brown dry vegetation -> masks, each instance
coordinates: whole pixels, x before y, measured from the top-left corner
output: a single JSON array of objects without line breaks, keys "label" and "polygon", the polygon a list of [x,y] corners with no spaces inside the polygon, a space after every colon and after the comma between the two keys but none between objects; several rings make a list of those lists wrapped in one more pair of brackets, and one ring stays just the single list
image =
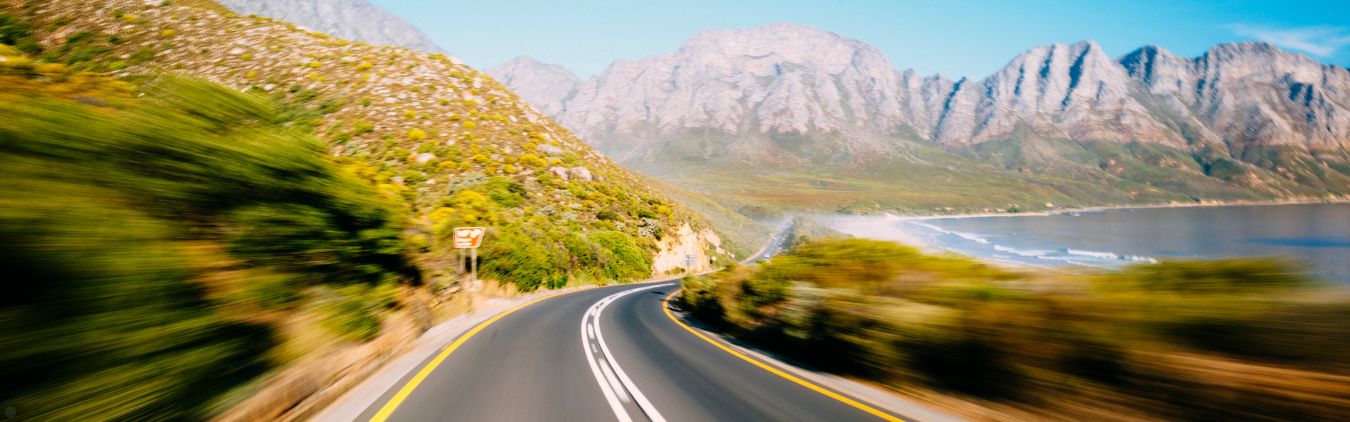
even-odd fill
[{"label": "brown dry vegetation", "polygon": [[873,381],[924,398],[965,416],[989,420],[1121,420],[1146,419],[1221,420],[1335,420],[1350,411],[1350,334],[1343,323],[1350,309],[1343,290],[1312,281],[1285,262],[1262,260],[1174,262],[1136,266],[1104,274],[1046,273],[995,268],[960,256],[929,256],[893,243],[856,239],[828,239],[805,243],[794,252],[753,267],[743,267],[685,281],[680,304],[695,317],[719,326],[733,336],[820,368]]}]

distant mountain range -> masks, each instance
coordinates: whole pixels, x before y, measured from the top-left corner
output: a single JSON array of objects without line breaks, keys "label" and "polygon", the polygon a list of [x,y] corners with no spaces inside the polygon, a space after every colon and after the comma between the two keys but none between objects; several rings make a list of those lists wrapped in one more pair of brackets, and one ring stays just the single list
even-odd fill
[{"label": "distant mountain range", "polygon": [[240,14],[251,14],[279,19],[300,25],[317,32],[325,33],[346,39],[374,44],[401,47],[429,53],[443,52],[440,48],[418,29],[401,18],[364,0],[216,0],[222,5]]},{"label": "distant mountain range", "polygon": [[[1338,196],[1350,194],[1350,71],[1261,43],[1222,44],[1195,58],[1180,57],[1158,47],[1146,46],[1117,59],[1091,41],[1037,47],[1019,55],[997,73],[979,80],[925,76],[896,68],[881,51],[865,43],[808,26],[778,24],[750,29],[711,30],[695,35],[677,51],[633,61],[618,60],[600,74],[583,81],[561,68],[522,57],[486,71],[533,105],[619,161],[643,171],[705,191],[725,190],[707,174],[738,177],[734,192],[775,200],[761,191],[782,188],[785,179],[814,190],[846,189],[862,194],[822,200],[826,206],[859,197],[881,208],[1002,203],[1021,208],[1042,206],[1040,198],[1079,203],[1145,202]],[[987,201],[945,201],[932,194],[950,193],[955,175],[965,175],[972,193],[988,192]],[[931,186],[906,186],[925,198],[863,194],[885,189],[889,179]],[[1019,196],[1000,192],[1010,180],[1027,187]]]}]

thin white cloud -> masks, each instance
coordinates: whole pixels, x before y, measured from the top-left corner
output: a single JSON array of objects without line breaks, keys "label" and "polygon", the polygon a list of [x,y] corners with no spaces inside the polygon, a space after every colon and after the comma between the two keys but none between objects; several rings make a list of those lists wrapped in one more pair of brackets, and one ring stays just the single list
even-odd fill
[{"label": "thin white cloud", "polygon": [[1274,28],[1262,26],[1241,24],[1235,24],[1228,27],[1237,35],[1271,43],[1286,48],[1305,52],[1322,57],[1332,56],[1338,50],[1350,44],[1350,31],[1342,27],[1321,26],[1289,28]]}]

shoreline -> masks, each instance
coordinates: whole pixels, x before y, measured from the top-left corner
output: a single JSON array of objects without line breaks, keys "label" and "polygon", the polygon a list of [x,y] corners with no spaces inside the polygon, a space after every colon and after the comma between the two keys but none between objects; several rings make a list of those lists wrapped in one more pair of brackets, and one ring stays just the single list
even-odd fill
[{"label": "shoreline", "polygon": [[[1335,199],[1263,201],[1240,201],[1123,205],[1056,209],[1033,212],[1015,213],[979,213],[924,215],[898,215],[890,213],[851,215],[821,216],[817,218],[826,223],[832,229],[851,236],[891,241],[917,248],[924,253],[937,255],[955,254],[991,265],[1011,269],[1028,269],[1056,271],[1073,271],[1077,269],[1100,269],[1111,268],[1116,265],[1098,265],[1083,263],[1072,265],[1058,265],[1034,263],[1019,259],[988,255],[937,243],[924,234],[923,226],[931,226],[931,220],[1006,217],[1034,217],[1123,210],[1175,208],[1208,208],[1320,204],[1339,205],[1350,204],[1350,199]],[[868,224],[862,224],[865,219],[880,219],[895,225],[892,230],[878,231]],[[1103,251],[1129,260],[1143,262],[1134,256],[1114,251]],[[1141,255],[1141,257],[1156,262],[1163,258]],[[1127,265],[1132,262],[1120,262]]]},{"label": "shoreline", "polygon": [[939,219],[956,219],[1002,217],[1025,217],[1048,216],[1073,213],[1144,209],[1232,207],[1237,206],[1268,206],[1322,204],[1350,204],[1350,198],[1336,199],[1298,200],[1259,201],[1227,201],[1184,203],[1148,204],[1130,205],[1113,205],[1067,208],[1028,212],[1009,213],[1005,212],[993,212],[950,214],[927,214],[901,215],[885,212],[878,214],[861,214],[857,216],[893,217],[899,221],[919,221]]}]

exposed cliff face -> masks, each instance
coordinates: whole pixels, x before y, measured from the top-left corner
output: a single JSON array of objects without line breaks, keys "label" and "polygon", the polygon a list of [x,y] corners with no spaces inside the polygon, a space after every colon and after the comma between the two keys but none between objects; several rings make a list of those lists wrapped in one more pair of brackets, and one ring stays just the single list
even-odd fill
[{"label": "exposed cliff face", "polygon": [[973,143],[1010,137],[1019,125],[1026,125],[1041,135],[1066,138],[1121,141],[1142,140],[1178,146],[1184,145],[1184,140],[1155,119],[1131,91],[1134,85],[1123,67],[1106,55],[1096,43],[1088,41],[1069,45],[1055,45],[1039,47],[1022,54],[1001,70],[976,84],[964,85],[951,94],[951,99],[940,112],[944,114],[930,138],[947,145]]},{"label": "exposed cliff face", "polygon": [[[755,29],[707,31],[694,37],[677,52],[633,62],[620,60],[600,75],[577,86],[564,71],[522,58],[507,64],[506,84],[540,94],[526,96],[570,127],[599,142],[619,135],[662,136],[688,129],[712,129],[728,133],[912,132],[948,147],[1007,138],[1022,124],[1044,136],[1071,139],[1154,142],[1181,148],[1191,143],[1249,142],[1341,149],[1347,142],[1346,90],[1350,88],[1350,72],[1262,43],[1223,44],[1194,59],[1181,58],[1157,47],[1144,47],[1116,61],[1092,41],[1038,47],[1021,54],[996,73],[979,81],[952,81],[939,76],[921,77],[911,70],[896,71],[878,50],[858,41],[804,26],[774,25]],[[1196,126],[1197,134],[1184,134],[1168,123],[1176,119]]]},{"label": "exposed cliff face", "polygon": [[1195,59],[1181,58],[1157,47],[1144,47],[1123,57],[1120,61],[1132,78],[1145,86],[1149,92],[1165,99],[1176,111],[1197,117],[1217,137],[1225,140],[1235,149],[1253,145],[1284,145],[1315,150],[1345,150],[1350,144],[1350,75],[1346,69],[1317,62],[1305,56],[1288,52],[1265,43],[1220,44]]},{"label": "exposed cliff face", "polygon": [[440,48],[419,30],[401,18],[363,0],[217,0],[220,4],[240,14],[253,14],[287,21],[304,26],[315,31],[329,34],[342,38],[379,45],[402,47],[429,53],[441,52]]},{"label": "exposed cliff face", "polygon": [[[1146,47],[1114,60],[1093,41],[1037,47],[1015,57],[1008,65],[987,78],[954,80],[895,69],[883,54],[865,43],[811,27],[780,24],[751,29],[713,30],[696,35],[677,51],[636,61],[620,61],[570,91],[563,82],[549,85],[555,91],[536,101],[560,122],[618,160],[648,171],[696,162],[738,165],[749,171],[788,168],[798,172],[856,168],[859,163],[933,161],[913,157],[914,141],[1029,174],[1049,174],[1143,185],[1146,192],[1170,178],[1201,178],[1170,188],[1172,193],[1191,197],[1224,196],[1243,189],[1278,196],[1348,193],[1350,134],[1350,72],[1262,43],[1220,44],[1196,59],[1179,57],[1156,47]],[[513,80],[530,80],[514,72]]]},{"label": "exposed cliff face", "polygon": [[725,134],[786,134],[887,131],[906,122],[898,100],[899,76],[881,52],[861,42],[812,28],[792,25],[774,25],[752,30],[715,30],[698,34],[675,53],[650,57],[639,61],[617,61],[602,74],[582,83],[558,117],[562,124],[580,129],[581,135],[609,152],[642,151],[644,142],[659,142],[662,137],[679,136],[690,131],[713,131]]},{"label": "exposed cliff face", "polygon": [[653,259],[653,275],[657,277],[668,275],[680,272],[691,274],[714,270],[718,264],[714,260],[714,255],[726,255],[727,251],[723,249],[720,237],[713,230],[705,229],[695,231],[687,224],[680,227],[674,236],[664,238],[658,244],[660,250]]}]

